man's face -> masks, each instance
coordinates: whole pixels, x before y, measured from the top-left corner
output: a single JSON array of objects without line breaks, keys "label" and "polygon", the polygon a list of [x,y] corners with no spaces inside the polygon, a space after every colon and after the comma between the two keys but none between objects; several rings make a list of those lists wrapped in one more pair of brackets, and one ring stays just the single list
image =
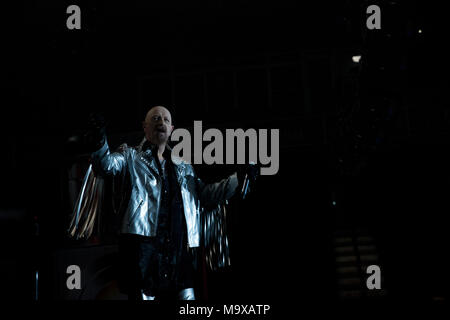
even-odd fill
[{"label": "man's face", "polygon": [[171,115],[169,111],[163,107],[159,106],[157,107],[153,107],[147,114],[144,122],[143,123],[143,127],[145,134],[147,140],[154,144],[159,145],[167,142],[173,130]]}]

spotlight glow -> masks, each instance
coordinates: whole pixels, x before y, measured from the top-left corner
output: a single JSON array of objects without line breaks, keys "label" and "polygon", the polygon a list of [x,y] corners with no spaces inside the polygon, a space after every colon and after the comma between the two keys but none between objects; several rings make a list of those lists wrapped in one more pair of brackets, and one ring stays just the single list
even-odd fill
[{"label": "spotlight glow", "polygon": [[358,56],[354,56],[353,55],[352,60],[354,63],[359,63],[361,59],[361,55],[356,55]]}]

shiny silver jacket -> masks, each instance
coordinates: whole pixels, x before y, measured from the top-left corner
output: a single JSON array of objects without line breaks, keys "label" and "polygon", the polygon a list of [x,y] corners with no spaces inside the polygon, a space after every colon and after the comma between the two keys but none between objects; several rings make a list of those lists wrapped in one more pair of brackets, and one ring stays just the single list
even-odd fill
[{"label": "shiny silver jacket", "polygon": [[[131,233],[150,237],[156,235],[162,185],[162,179],[157,168],[156,157],[150,149],[142,151],[142,146],[145,142],[145,138],[138,147],[134,148],[122,145],[117,152],[111,153],[107,142],[97,151],[92,154],[93,168],[98,173],[116,175],[128,169],[131,186],[131,196],[121,224],[121,233]],[[200,242],[200,218],[201,206],[214,207],[231,198],[236,191],[238,184],[237,175],[234,174],[217,183],[205,184],[196,176],[192,166],[183,160],[172,155],[171,159],[174,165],[177,179],[181,192],[187,229],[187,234],[189,247],[198,247]]]}]

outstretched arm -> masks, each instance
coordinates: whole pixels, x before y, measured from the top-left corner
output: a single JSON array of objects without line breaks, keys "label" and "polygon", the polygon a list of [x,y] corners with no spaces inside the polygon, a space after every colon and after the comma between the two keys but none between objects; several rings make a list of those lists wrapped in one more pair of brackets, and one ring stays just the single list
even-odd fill
[{"label": "outstretched arm", "polygon": [[198,177],[196,179],[200,200],[203,205],[207,207],[212,207],[221,203],[229,199],[237,192],[238,186],[238,181],[237,174],[235,173],[228,177],[216,183],[206,184],[201,181]]},{"label": "outstretched arm", "polygon": [[249,164],[239,168],[237,172],[224,179],[219,182],[210,184],[205,184],[196,176],[196,180],[199,192],[200,200],[205,206],[215,206],[231,198],[234,194],[239,193],[241,198],[245,199],[250,190],[250,186],[254,184],[259,174],[260,169],[258,165],[253,164]]},{"label": "outstretched arm", "polygon": [[125,155],[127,151],[126,145],[122,145],[117,152],[111,153],[106,138],[106,121],[104,115],[97,113],[92,113],[89,118],[88,123],[88,131],[86,135],[86,139],[88,142],[89,148],[93,151],[91,155],[94,172],[102,174],[111,174],[115,175],[121,172],[124,168],[126,164],[126,159]]},{"label": "outstretched arm", "polygon": [[111,153],[106,139],[104,139],[103,146],[98,150],[92,153],[92,159],[93,163],[94,171],[99,171],[103,174],[111,174],[115,175],[121,172],[125,168],[126,164],[126,157],[127,147],[121,147],[118,152]]}]

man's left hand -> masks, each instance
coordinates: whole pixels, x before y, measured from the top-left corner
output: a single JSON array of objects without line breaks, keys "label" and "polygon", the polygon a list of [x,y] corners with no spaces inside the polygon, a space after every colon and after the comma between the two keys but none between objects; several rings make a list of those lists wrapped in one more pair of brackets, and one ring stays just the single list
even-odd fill
[{"label": "man's left hand", "polygon": [[238,191],[243,199],[246,199],[245,198],[250,191],[251,187],[253,187],[257,178],[258,178],[260,171],[260,166],[256,164],[246,164],[246,165],[239,168],[237,172],[238,182]]}]

